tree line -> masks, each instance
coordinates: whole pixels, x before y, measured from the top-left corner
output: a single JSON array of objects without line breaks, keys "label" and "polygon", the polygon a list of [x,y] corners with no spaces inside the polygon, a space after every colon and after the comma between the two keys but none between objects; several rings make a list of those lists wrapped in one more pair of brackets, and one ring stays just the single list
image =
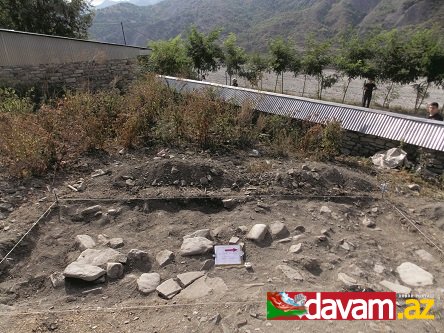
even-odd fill
[{"label": "tree line", "polygon": [[89,0],[52,0],[48,1],[38,0],[0,0],[0,28],[11,29],[21,31],[60,36],[85,39],[88,34],[88,29],[91,25],[94,16],[94,12]]},{"label": "tree line", "polygon": [[[342,99],[344,103],[351,80],[359,78],[372,79],[389,85],[382,106],[388,107],[390,96],[395,86],[412,84],[416,93],[415,112],[421,107],[431,85],[444,86],[444,44],[436,29],[397,30],[374,32],[363,35],[352,29],[331,40],[317,40],[312,34],[306,38],[304,49],[300,52],[291,41],[280,37],[271,40],[268,45],[268,51],[266,55],[255,53],[248,54],[243,48],[238,45],[236,35],[232,32],[221,42],[221,30],[213,30],[207,34],[192,26],[183,39],[181,35],[169,40],[152,41],[149,45],[152,51],[150,57],[143,63],[149,70],[160,74],[179,76],[201,80],[209,73],[224,67],[226,71],[226,83],[230,85],[234,76],[245,78],[254,87],[262,90],[262,80],[265,73],[274,73],[276,77],[275,91],[284,92],[285,75],[290,72],[293,76],[304,75],[303,97],[306,92],[305,85],[307,77],[314,77],[317,81],[317,98],[322,99],[324,91],[332,86],[344,77],[345,83]],[[333,73],[326,69],[334,69]]]}]

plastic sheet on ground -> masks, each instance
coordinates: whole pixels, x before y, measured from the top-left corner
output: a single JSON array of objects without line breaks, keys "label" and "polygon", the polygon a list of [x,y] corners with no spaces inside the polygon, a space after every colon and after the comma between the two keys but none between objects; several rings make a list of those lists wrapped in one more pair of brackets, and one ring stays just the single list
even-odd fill
[{"label": "plastic sheet on ground", "polygon": [[392,169],[397,168],[403,166],[406,160],[407,153],[400,148],[392,148],[387,151],[378,153],[372,156],[371,158],[374,165],[381,168]]}]

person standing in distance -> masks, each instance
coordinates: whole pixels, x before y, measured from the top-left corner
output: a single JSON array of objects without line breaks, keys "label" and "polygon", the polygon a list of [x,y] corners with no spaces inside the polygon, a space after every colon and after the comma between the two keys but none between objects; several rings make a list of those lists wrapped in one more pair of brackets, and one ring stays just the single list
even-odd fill
[{"label": "person standing in distance", "polygon": [[442,115],[439,112],[439,105],[437,102],[433,102],[428,105],[428,113],[429,111],[428,119],[436,120],[438,121],[442,121],[444,120]]},{"label": "person standing in distance", "polygon": [[369,81],[365,83],[363,88],[364,90],[363,98],[363,102],[362,106],[365,107],[369,108],[369,107],[372,97],[373,90],[377,89],[377,88],[373,80],[374,79],[369,79]]}]

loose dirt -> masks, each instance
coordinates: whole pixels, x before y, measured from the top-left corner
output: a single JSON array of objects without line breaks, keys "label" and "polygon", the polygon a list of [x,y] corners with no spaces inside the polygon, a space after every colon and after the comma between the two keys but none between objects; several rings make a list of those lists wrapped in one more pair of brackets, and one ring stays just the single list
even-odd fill
[{"label": "loose dirt", "polygon": [[[304,160],[250,157],[247,151],[223,157],[200,153],[165,150],[159,154],[137,152],[119,155],[84,158],[68,172],[19,183],[2,176],[0,189],[1,201],[12,205],[3,208],[4,219],[0,221],[0,253],[2,258],[39,217],[55,201],[54,188],[59,201],[57,207],[36,226],[0,268],[0,332],[285,332],[292,331],[335,332],[439,332],[444,330],[444,278],[443,255],[414,228],[413,224],[443,249],[444,223],[444,204],[407,188],[408,184],[396,183],[382,200],[380,189],[380,172],[372,168],[362,168],[344,163],[321,163]],[[412,262],[434,275],[434,284],[426,287],[411,287],[415,294],[433,294],[436,300],[434,321],[348,322],[279,322],[266,320],[266,291],[335,291],[364,290],[387,291],[379,282],[386,280],[403,284],[395,269],[405,261]],[[98,236],[121,237],[125,245],[117,250],[126,255],[133,248],[149,253],[148,271],[159,273],[163,282],[182,273],[201,270],[205,261],[212,258],[212,253],[183,258],[179,252],[184,236],[201,229],[210,229],[214,244],[228,244],[231,237],[237,236],[244,245],[245,259],[253,267],[211,267],[204,278],[211,291],[186,289],[170,300],[159,297],[156,292],[144,296],[137,289],[136,280],[143,271],[127,264],[122,279],[90,283],[66,279],[64,287],[54,289],[48,276],[55,272],[61,272],[81,254],[75,243],[76,235],[89,235],[98,243]],[[250,227],[259,223],[270,225],[277,220],[283,222],[290,233],[284,243],[268,235],[260,244],[247,240],[242,226]],[[161,250],[170,250],[176,255],[173,262],[160,269],[155,257]],[[291,280],[277,269],[278,265],[287,265],[297,270],[303,277],[302,281]],[[102,214],[79,219],[79,211],[98,204]],[[357,281],[349,287],[337,278],[342,272]],[[432,255],[432,261],[423,260],[415,251],[424,249]],[[365,217],[375,222],[376,227],[370,229],[361,223]],[[83,182],[83,191],[75,192],[67,186]],[[289,247],[301,243],[300,253],[289,253]],[[399,208],[413,223],[398,213],[391,204]],[[384,267],[382,272],[375,271],[375,264]],[[104,175],[91,177],[100,168]],[[228,206],[224,199],[234,199]]]}]

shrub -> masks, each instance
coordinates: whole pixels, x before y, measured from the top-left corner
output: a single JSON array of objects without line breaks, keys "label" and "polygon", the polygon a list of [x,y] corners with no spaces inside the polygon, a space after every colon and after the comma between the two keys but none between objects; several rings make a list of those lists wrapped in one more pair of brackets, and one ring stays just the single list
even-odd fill
[{"label": "shrub", "polygon": [[25,177],[40,174],[46,171],[53,158],[53,153],[51,150],[50,138],[49,133],[41,127],[35,114],[15,113],[0,113],[0,163],[8,168],[10,175],[18,177]]},{"label": "shrub", "polygon": [[300,142],[299,147],[300,151],[306,154],[308,153],[320,159],[330,159],[335,156],[339,155],[343,137],[343,130],[340,123],[336,121],[332,121],[324,124],[312,124],[304,121],[302,124],[304,134]]},{"label": "shrub", "polygon": [[158,79],[153,75],[148,75],[130,86],[127,93],[124,98],[124,105],[118,118],[117,124],[118,128],[116,129],[118,142],[126,147],[135,147],[145,143],[153,138],[153,127],[161,114],[165,112],[168,108],[176,99],[176,95]]},{"label": "shrub", "polygon": [[[136,147],[159,144],[174,146],[190,145],[206,149],[228,149],[248,147],[259,143],[269,147],[271,155],[286,156],[296,151],[324,158],[330,158],[339,154],[342,138],[342,130],[339,122],[332,122],[322,125],[299,121],[286,117],[255,112],[248,102],[239,107],[220,99],[212,90],[180,94],[170,89],[154,76],[149,75],[130,86],[124,96],[117,90],[71,93],[49,105],[44,105],[34,114],[29,99],[20,98],[11,90],[1,90],[2,95],[7,97],[0,104],[4,108],[0,114],[0,163],[8,167],[11,174],[22,177],[46,172],[49,168],[69,164],[88,151],[98,149],[105,150],[118,144],[127,147]],[[257,169],[269,167],[261,164]]]},{"label": "shrub", "polygon": [[11,88],[0,88],[0,113],[10,112],[11,113],[29,113],[33,111],[33,104],[30,95],[33,92],[31,91],[28,92],[27,96],[23,97],[19,97],[15,90]]},{"label": "shrub", "polygon": [[341,149],[344,132],[341,126],[341,123],[337,121],[331,121],[326,123],[323,130],[322,143],[323,152],[326,157],[330,158],[339,155]]}]

